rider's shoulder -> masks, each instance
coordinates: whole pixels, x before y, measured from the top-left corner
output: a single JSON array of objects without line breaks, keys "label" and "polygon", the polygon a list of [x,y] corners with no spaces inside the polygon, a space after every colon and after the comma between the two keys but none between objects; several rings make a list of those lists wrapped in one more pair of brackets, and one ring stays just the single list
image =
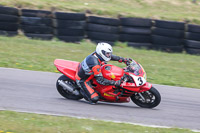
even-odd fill
[{"label": "rider's shoulder", "polygon": [[93,55],[89,55],[86,59],[87,63],[91,64],[95,64],[93,65],[97,64],[96,65],[99,64],[98,58],[97,58]]}]

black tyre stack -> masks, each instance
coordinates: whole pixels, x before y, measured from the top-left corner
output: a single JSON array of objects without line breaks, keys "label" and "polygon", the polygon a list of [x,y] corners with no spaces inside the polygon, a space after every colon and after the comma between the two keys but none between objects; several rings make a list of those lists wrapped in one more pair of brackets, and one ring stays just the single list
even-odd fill
[{"label": "black tyre stack", "polygon": [[184,35],[185,23],[181,22],[170,21],[156,20],[155,19],[154,27],[152,29],[152,48],[158,50],[160,50],[168,52],[181,52],[183,51],[184,43]]},{"label": "black tyre stack", "polygon": [[93,16],[89,16],[87,20],[87,25],[86,30],[87,34],[87,38],[96,43],[102,42],[106,42],[112,45],[114,45],[114,42],[118,41],[119,37],[119,29],[120,21],[118,19],[110,18],[101,17]]},{"label": "black tyre stack", "polygon": [[20,24],[21,30],[25,33],[23,34],[29,38],[39,39],[44,40],[51,40],[53,37],[52,17],[52,13],[50,11],[40,10],[22,9],[21,11],[21,15],[20,20],[21,26]]},{"label": "black tyre stack", "polygon": [[149,48],[151,45],[151,31],[152,21],[151,19],[137,18],[120,18],[121,23],[120,34],[120,41],[124,42],[128,42],[128,46],[136,47],[138,48],[142,47]]},{"label": "black tyre stack", "polygon": [[185,46],[186,52],[190,54],[200,54],[200,25],[198,25],[188,24],[186,35]]},{"label": "black tyre stack", "polygon": [[55,36],[59,39],[66,42],[80,42],[83,38],[84,40],[86,21],[86,17],[84,13],[72,13],[60,12],[56,12],[52,15],[54,16],[53,24],[55,29],[54,32]]},{"label": "black tyre stack", "polygon": [[8,7],[2,6],[0,6],[0,35],[9,36],[14,36],[18,34],[19,20],[19,12],[17,8]]}]

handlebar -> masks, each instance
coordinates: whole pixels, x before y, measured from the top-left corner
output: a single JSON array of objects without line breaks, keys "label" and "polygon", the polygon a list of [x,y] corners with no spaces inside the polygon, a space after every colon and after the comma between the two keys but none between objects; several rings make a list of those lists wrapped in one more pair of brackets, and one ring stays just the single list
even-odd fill
[{"label": "handlebar", "polygon": [[132,58],[125,58],[125,63],[128,67],[130,65],[133,60]]},{"label": "handlebar", "polygon": [[125,63],[127,66],[130,66],[131,63],[128,61]]}]

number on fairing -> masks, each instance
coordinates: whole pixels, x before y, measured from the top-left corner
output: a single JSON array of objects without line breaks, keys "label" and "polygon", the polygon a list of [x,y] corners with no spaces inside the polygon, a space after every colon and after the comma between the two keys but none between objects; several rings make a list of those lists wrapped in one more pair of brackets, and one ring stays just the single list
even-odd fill
[{"label": "number on fairing", "polygon": [[139,83],[138,84],[139,86],[143,85],[143,81],[141,77],[138,78]]},{"label": "number on fairing", "polygon": [[142,77],[140,77],[130,74],[130,76],[134,79],[136,86],[140,86],[146,83],[146,79]]}]

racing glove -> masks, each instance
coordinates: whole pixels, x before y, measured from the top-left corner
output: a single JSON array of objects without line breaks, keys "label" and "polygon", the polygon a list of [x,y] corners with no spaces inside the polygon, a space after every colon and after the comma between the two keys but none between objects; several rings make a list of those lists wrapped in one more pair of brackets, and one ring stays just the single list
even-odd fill
[{"label": "racing glove", "polygon": [[115,85],[115,81],[106,79],[102,76],[95,76],[97,82],[102,85]]},{"label": "racing glove", "polygon": [[124,58],[123,62],[127,65],[131,65],[130,64],[133,59],[129,58]]},{"label": "racing glove", "polygon": [[111,60],[121,62],[119,63],[123,62],[127,65],[131,64],[129,63],[134,59],[128,58],[124,58],[119,56],[113,55],[111,56]]}]

